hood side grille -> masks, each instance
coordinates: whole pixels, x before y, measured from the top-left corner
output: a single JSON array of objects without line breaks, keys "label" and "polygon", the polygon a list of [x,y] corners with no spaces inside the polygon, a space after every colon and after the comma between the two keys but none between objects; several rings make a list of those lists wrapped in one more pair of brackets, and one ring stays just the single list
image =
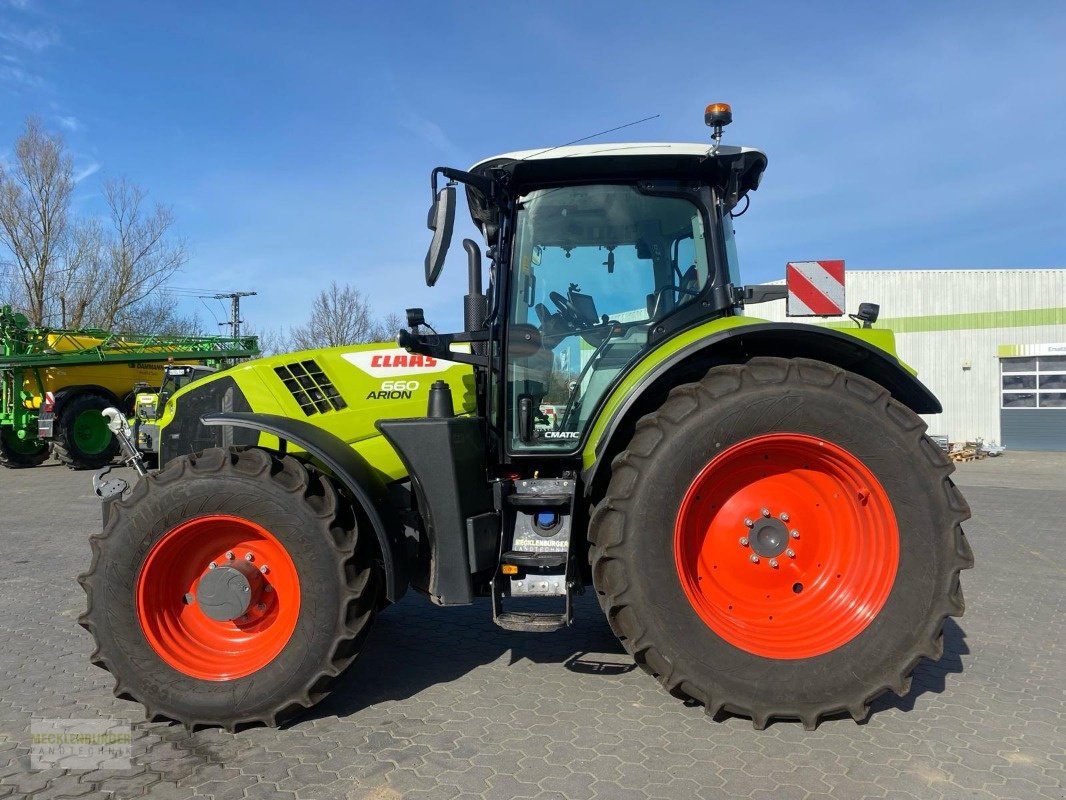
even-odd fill
[{"label": "hood side grille", "polygon": [[275,372],[285,385],[306,415],[310,416],[319,413],[343,410],[347,405],[325,373],[313,359],[276,367]]}]

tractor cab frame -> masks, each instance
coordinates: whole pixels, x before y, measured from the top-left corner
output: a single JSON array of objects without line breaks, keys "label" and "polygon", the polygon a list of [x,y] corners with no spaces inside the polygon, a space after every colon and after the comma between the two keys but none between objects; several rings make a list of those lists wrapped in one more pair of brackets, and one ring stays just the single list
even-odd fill
[{"label": "tractor cab frame", "polygon": [[[578,456],[602,401],[628,368],[662,341],[698,323],[737,313],[742,301],[730,213],[758,185],[767,162],[764,154],[751,148],[661,144],[589,145],[509,153],[479,162],[467,172],[446,168],[434,170],[430,226],[435,235],[427,259],[427,283],[434,284],[447,251],[457,182],[464,182],[472,221],[483,233],[491,262],[487,294],[480,295],[480,247],[466,239],[471,285],[467,298],[464,333],[442,335],[421,333],[421,310],[409,310],[410,331],[401,332],[400,344],[413,352],[471,363],[486,375],[479,383],[479,409],[486,417],[491,450],[500,464],[536,461],[549,469]],[[452,343],[475,343],[470,354],[454,352]],[[438,175],[449,179],[449,185],[437,189]]]}]

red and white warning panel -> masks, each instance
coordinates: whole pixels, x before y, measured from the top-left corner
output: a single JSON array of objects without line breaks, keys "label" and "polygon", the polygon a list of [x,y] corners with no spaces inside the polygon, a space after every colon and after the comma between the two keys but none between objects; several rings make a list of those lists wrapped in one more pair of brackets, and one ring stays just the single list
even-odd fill
[{"label": "red and white warning panel", "polygon": [[845,312],[845,269],[843,260],[824,260],[820,261],[790,262],[786,264],[787,316],[842,316]]}]

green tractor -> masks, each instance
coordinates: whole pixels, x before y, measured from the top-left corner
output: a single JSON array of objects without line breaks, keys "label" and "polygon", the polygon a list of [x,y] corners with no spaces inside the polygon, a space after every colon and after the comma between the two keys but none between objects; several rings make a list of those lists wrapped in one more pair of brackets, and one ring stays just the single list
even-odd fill
[{"label": "green tractor", "polygon": [[958,574],[973,563],[961,526],[970,510],[950,478],[954,466],[927,436],[919,414],[938,413],[941,405],[894,353],[892,334],[867,325],[850,329],[762,321],[743,313],[745,305],[784,295],[783,286],[742,286],[733,239],[733,211],[757,188],[767,162],[759,150],[720,145],[729,107],[718,103],[705,112],[714,144],[583,145],[504,154],[463,170],[434,168],[426,281],[435,284],[451,239],[459,183],[489,258],[487,291],[482,291],[482,245],[464,240],[470,274],[462,333],[436,333],[413,308],[395,344],[338,347],[260,359],[205,378],[170,397],[160,420],[160,468],[104,500],[104,531],[91,537],[92,565],[80,579],[89,601],[81,622],[95,637],[94,663],[114,673],[117,695],[144,704],[149,719],[170,719],[194,727],[277,724],[328,696],[359,654],[375,615],[412,588],[439,606],[467,605],[484,596],[495,622],[507,630],[548,633],[571,623],[574,595],[592,587],[613,630],[638,664],[681,701],[702,704],[710,715],[747,715],[759,729],[773,719],[795,720],[812,729],[826,716],[867,717],[871,701],[887,690],[903,695],[920,660],[941,658],[944,620],[965,610]]}]

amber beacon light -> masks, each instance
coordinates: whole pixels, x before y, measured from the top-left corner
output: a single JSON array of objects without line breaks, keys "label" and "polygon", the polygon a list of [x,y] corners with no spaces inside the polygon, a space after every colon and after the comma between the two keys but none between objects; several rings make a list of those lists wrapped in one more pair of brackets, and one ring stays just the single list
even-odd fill
[{"label": "amber beacon light", "polygon": [[730,105],[725,103],[713,103],[706,106],[705,113],[705,124],[714,128],[720,128],[732,123],[732,110]]}]

